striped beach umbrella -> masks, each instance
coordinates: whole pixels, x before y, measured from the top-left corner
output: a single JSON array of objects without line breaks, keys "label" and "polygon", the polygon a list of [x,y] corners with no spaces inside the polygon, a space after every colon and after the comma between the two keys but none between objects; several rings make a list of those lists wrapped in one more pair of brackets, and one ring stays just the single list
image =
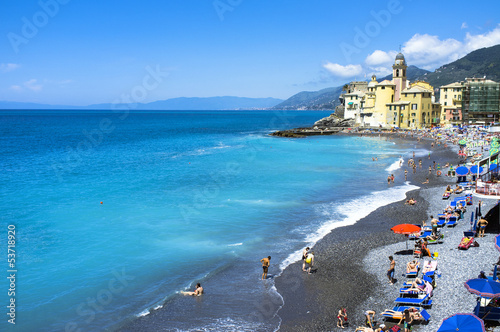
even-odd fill
[{"label": "striped beach umbrella", "polygon": [[462,140],[459,140],[458,144],[461,145],[466,145],[467,143],[468,142],[464,139],[460,139]]},{"label": "striped beach umbrella", "polygon": [[500,142],[498,141],[492,141],[491,145],[490,143],[491,148],[497,148],[497,150],[500,146]]}]

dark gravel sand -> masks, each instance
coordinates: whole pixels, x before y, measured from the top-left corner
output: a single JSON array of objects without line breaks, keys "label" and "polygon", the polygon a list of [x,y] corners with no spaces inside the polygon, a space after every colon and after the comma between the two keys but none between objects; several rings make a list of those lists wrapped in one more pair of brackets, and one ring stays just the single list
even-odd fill
[{"label": "dark gravel sand", "polygon": [[[380,208],[353,225],[335,229],[314,246],[315,256],[315,272],[309,275],[301,271],[301,263],[296,263],[289,266],[276,281],[276,286],[284,299],[284,307],[277,313],[282,319],[280,331],[322,331],[337,330],[336,323],[337,312],[341,306],[347,307],[350,325],[347,331],[364,324],[364,317],[360,315],[349,315],[349,313],[361,312],[366,309],[359,307],[374,294],[374,290],[381,285],[374,275],[363,270],[363,259],[370,250],[385,245],[402,241],[402,236],[394,234],[389,230],[392,226],[402,223],[410,223],[421,224],[422,220],[428,220],[427,210],[429,205],[419,194],[420,189],[407,193],[407,198],[413,197],[418,201],[415,206],[404,205],[403,202],[397,202]],[[443,165],[449,161],[456,167],[458,160],[457,153],[441,145],[432,149],[431,159],[422,158],[423,166],[415,175],[408,168],[408,179],[411,184],[424,188],[455,184],[455,179],[444,176],[437,177],[435,171],[429,178],[431,184],[422,184],[428,175],[428,166],[434,161]],[[404,171],[410,150],[408,151],[403,168],[395,173],[395,185],[402,185],[404,178]],[[388,133],[387,138],[396,141],[412,139],[398,137]],[[417,144],[430,149],[431,141],[427,140]],[[389,265],[389,259],[380,262],[385,272]]]}]

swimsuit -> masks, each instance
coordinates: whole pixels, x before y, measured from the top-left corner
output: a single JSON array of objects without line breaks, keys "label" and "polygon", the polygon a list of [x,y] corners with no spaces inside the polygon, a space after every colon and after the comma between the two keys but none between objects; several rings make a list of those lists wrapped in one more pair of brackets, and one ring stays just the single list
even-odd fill
[{"label": "swimsuit", "polygon": [[266,273],[268,272],[268,266],[263,266],[263,272]]}]

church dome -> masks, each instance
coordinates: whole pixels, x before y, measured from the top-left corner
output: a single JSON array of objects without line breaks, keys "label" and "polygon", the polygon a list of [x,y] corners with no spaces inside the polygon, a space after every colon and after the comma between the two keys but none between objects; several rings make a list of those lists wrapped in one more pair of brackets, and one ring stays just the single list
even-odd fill
[{"label": "church dome", "polygon": [[404,66],[406,65],[406,62],[404,56],[400,51],[396,56],[395,61],[395,65]]}]

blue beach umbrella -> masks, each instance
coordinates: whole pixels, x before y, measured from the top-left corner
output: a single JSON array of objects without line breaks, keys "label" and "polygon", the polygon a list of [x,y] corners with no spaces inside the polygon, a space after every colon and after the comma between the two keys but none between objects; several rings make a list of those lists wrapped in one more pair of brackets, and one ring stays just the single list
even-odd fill
[{"label": "blue beach umbrella", "polygon": [[489,170],[492,172],[497,172],[498,170],[498,165],[496,164],[490,164]]},{"label": "blue beach umbrella", "polygon": [[500,251],[500,235],[497,235],[495,238],[495,245],[496,249]]},{"label": "blue beach umbrella", "polygon": [[471,279],[467,280],[464,284],[469,292],[480,296],[486,298],[494,298],[500,296],[500,283],[498,282],[487,279],[475,278],[477,279]]},{"label": "blue beach umbrella", "polygon": [[[470,169],[470,172],[473,174],[477,174],[478,172],[478,167],[477,165],[473,165]],[[479,174],[480,174],[484,171],[483,167],[479,167]]]},{"label": "blue beach umbrella", "polygon": [[473,314],[463,314],[459,313],[449,317],[443,321],[440,327],[437,332],[458,332],[456,331],[465,332],[485,332],[484,322],[480,318]]},{"label": "blue beach umbrella", "polygon": [[457,167],[455,171],[458,176],[464,176],[468,174],[469,173],[469,169],[467,167],[463,166],[458,166],[460,167]]}]

